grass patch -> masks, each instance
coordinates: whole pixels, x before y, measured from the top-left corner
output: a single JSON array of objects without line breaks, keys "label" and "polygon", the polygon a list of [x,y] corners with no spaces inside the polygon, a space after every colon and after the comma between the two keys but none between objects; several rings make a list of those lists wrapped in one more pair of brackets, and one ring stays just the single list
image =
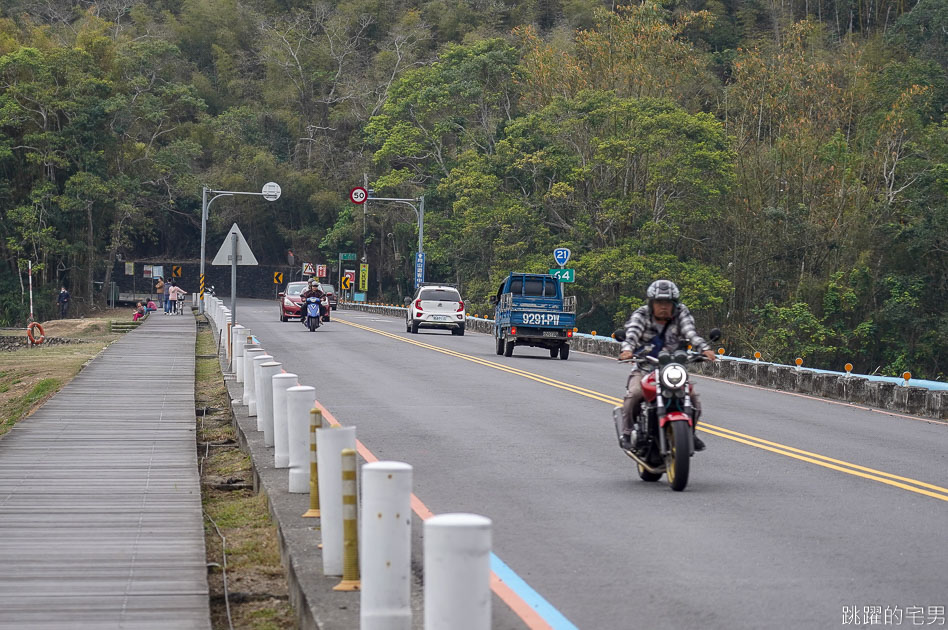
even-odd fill
[{"label": "grass patch", "polygon": [[25,395],[15,399],[12,403],[5,408],[2,425],[0,425],[0,434],[5,432],[36,405],[59,390],[61,383],[60,379],[52,378],[46,378],[41,380]]},{"label": "grass patch", "polygon": [[[238,449],[228,393],[223,381],[217,356],[216,338],[210,329],[199,327],[195,355],[214,355],[213,358],[197,358],[195,370],[195,408],[218,408],[197,419],[198,442],[218,444],[207,450],[202,446],[198,447],[201,457],[209,453],[202,461],[202,501],[205,513],[205,539],[208,562],[221,564],[223,560],[220,537],[210,519],[215,523],[226,540],[229,592],[244,594],[238,601],[230,601],[234,627],[256,630],[291,630],[297,627],[293,608],[288,602],[288,591],[280,557],[276,528],[271,520],[265,495],[252,493],[249,489],[220,489],[221,484],[237,480],[249,483],[253,476],[250,457]],[[209,570],[208,581],[211,592],[211,625],[217,630],[228,629],[223,593],[223,582],[220,569]]]}]

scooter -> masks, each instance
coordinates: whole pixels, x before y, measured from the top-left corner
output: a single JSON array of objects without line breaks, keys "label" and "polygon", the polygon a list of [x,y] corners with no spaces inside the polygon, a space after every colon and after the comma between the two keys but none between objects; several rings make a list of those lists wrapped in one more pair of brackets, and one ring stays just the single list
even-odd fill
[{"label": "scooter", "polygon": [[321,312],[321,299],[315,296],[310,296],[305,299],[306,309],[306,315],[305,322],[310,331],[313,332],[320,326]]}]

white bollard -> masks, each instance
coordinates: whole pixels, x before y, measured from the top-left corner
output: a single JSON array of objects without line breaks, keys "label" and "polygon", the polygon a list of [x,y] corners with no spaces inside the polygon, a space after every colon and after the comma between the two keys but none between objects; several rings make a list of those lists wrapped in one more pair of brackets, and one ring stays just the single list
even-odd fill
[{"label": "white bollard", "polygon": [[317,430],[317,459],[320,502],[320,520],[324,576],[341,576],[343,572],[344,546],[342,486],[342,464],[341,451],[346,448],[355,449],[355,427],[334,427]]},{"label": "white bollard", "polygon": [[363,495],[360,540],[361,575],[360,630],[412,630],[412,617],[410,596],[411,584],[411,527],[412,519],[410,498],[412,490],[412,468],[408,463],[384,461],[365,464],[362,468]]},{"label": "white bollard", "polygon": [[287,391],[287,426],[289,461],[288,482],[288,492],[293,493],[309,493],[309,430],[310,418],[309,411],[313,408],[315,397],[315,387],[302,386],[290,387]]},{"label": "white bollard", "polygon": [[241,337],[241,331],[245,329],[242,325],[237,324],[231,328],[230,335],[230,344],[231,350],[229,362],[229,367],[231,372],[236,372],[236,367],[238,344]]},{"label": "white bollard", "polygon": [[248,342],[248,338],[251,334],[251,330],[239,325],[236,328],[238,333],[236,337],[233,370],[235,374],[235,382],[243,384],[243,356],[244,350]]},{"label": "white bollard", "polygon": [[490,587],[491,519],[473,514],[445,514],[429,518],[424,523],[424,630],[489,630],[491,626],[491,592]]},{"label": "white bollard", "polygon": [[[264,353],[255,355],[252,359],[252,373],[254,383],[253,388],[254,390],[253,397],[248,405],[248,415],[253,417],[258,415],[258,411],[263,380],[261,372],[261,364],[268,362],[273,361],[273,357],[265,352]],[[263,430],[259,417],[257,418],[257,431]]]},{"label": "white bollard", "polygon": [[299,385],[297,375],[290,373],[279,373],[272,376],[273,400],[273,418],[274,454],[274,468],[287,468],[289,464],[289,449],[287,393],[287,389]]},{"label": "white bollard", "polygon": [[257,345],[246,346],[244,352],[244,373],[245,377],[243,397],[243,404],[249,407],[255,396],[255,381],[253,377],[253,361],[254,357],[265,354],[265,350]]},{"label": "white bollard", "polygon": [[265,447],[274,447],[273,394],[273,377],[281,372],[282,364],[273,360],[260,365],[260,380],[257,384],[259,390],[257,398],[258,421],[258,430],[263,430]]}]

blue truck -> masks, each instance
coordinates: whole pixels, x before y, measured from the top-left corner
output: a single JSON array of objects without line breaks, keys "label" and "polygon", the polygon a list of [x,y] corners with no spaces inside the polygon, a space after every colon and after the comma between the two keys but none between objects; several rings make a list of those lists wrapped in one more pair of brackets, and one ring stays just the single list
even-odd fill
[{"label": "blue truck", "polygon": [[576,317],[576,297],[564,297],[562,283],[550,274],[510,273],[489,301],[495,306],[494,331],[497,354],[510,357],[515,346],[543,347],[549,350],[551,358],[567,360]]}]

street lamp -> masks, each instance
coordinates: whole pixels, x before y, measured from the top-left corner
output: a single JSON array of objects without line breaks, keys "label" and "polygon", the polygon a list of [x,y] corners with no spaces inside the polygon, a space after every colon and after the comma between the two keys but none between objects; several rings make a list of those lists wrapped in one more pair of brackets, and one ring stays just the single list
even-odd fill
[{"label": "street lamp", "polygon": [[[199,286],[200,295],[199,304],[199,314],[204,314],[204,305],[203,300],[205,281],[206,234],[206,226],[210,205],[219,197],[239,195],[262,196],[269,201],[276,201],[281,195],[281,187],[274,182],[267,182],[259,193],[253,192],[233,191],[213,190],[205,185],[202,192],[202,222],[201,245],[200,273]],[[209,192],[214,195],[208,202],[207,196]]]},{"label": "street lamp", "polygon": [[425,258],[423,248],[424,195],[416,199],[410,198],[381,198],[370,196],[375,192],[369,188],[366,201],[389,201],[406,205],[412,208],[416,215],[418,222],[418,251],[416,259],[415,288],[424,280],[424,276]]}]

